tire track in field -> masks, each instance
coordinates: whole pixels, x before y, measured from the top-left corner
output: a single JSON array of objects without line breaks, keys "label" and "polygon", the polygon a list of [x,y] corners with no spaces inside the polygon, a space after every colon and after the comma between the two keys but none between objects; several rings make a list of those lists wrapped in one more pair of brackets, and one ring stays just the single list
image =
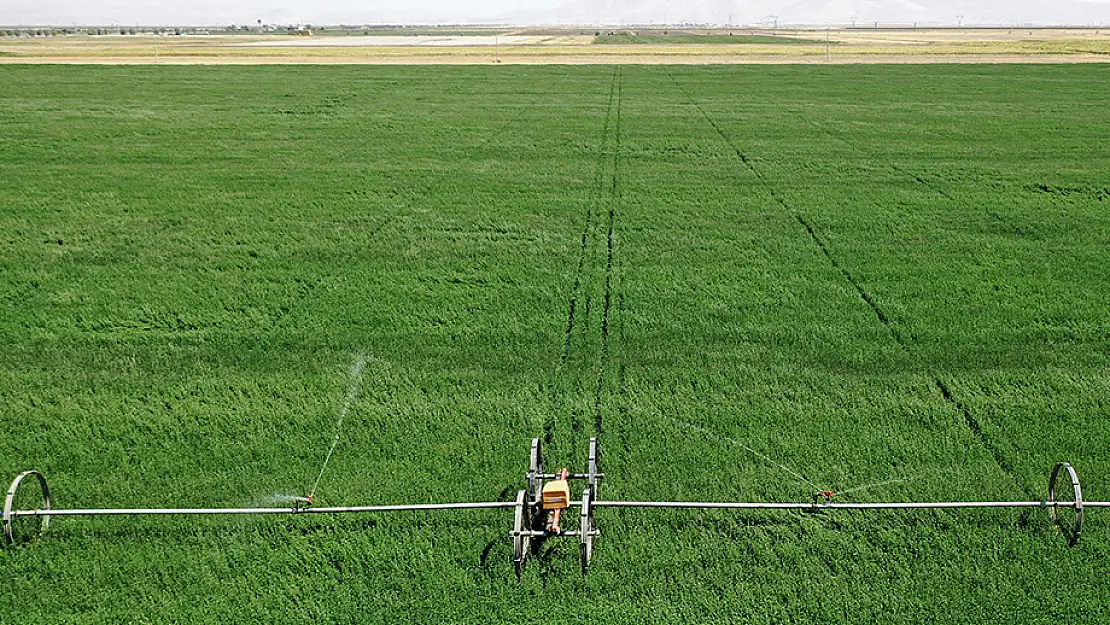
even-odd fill
[{"label": "tire track in field", "polygon": [[614,228],[617,205],[619,201],[619,161],[621,149],[621,118],[622,68],[618,65],[616,77],[616,101],[614,147],[612,151],[611,178],[608,199],[606,247],[607,248],[601,335],[602,337],[601,352],[594,398],[594,431],[599,437],[603,432],[603,418],[601,408],[602,391],[605,375],[609,361],[609,341],[610,313],[612,308],[614,253]]},{"label": "tire track in field", "polygon": [[[999,449],[985,434],[980,424],[967,405],[955,398],[950,388],[940,376],[933,376],[933,382],[945,401],[959,412],[966,426],[983,447],[990,453],[994,461],[1005,473],[1009,475],[1023,492],[1031,496],[1031,491],[1018,477],[1012,466]],[[869,306],[877,318],[905,354],[912,356],[912,351],[907,342],[875,300],[852,274],[838,261],[810,223],[800,214],[795,214],[796,219],[802,224],[829,261],[855,289],[860,298]]]},{"label": "tire track in field", "polygon": [[984,433],[980,423],[965,404],[955,398],[950,388],[941,377],[937,376],[933,378],[936,386],[944,398],[960,412],[967,427],[987,450],[991,453],[997,465],[1005,472],[1011,476],[1024,493],[1031,496],[1031,490],[1019,479],[1012,466],[998,448]]},{"label": "tire track in field", "polygon": [[[628,428],[631,421],[631,410],[628,400],[627,364],[622,357],[618,370],[618,386],[617,390],[619,399],[618,410],[621,431],[618,438],[626,455],[631,452],[629,432]],[[623,292],[618,297],[618,345],[625,345],[625,302]]]},{"label": "tire track in field", "polygon": [[574,283],[568,309],[568,319],[563,350],[560,363],[565,364],[569,356],[576,314],[577,302],[581,294],[583,273],[589,250],[589,236],[593,220],[595,206],[603,192],[605,172],[605,164],[612,112],[614,102],[617,73],[614,70],[613,81],[610,87],[609,99],[602,134],[599,158],[595,174],[594,187],[594,198],[587,203],[584,221],[580,239],[580,247]]},{"label": "tire track in field", "polygon": [[[610,161],[615,162],[614,151],[609,148],[614,126],[614,104],[617,103],[620,68],[615,67],[609,85],[609,96],[605,111],[605,121],[602,127],[601,148],[598,152],[591,199],[587,202],[578,249],[578,260],[574,276],[574,285],[567,305],[566,328],[564,332],[563,349],[555,368],[555,383],[552,387],[552,408],[543,423],[544,445],[555,446],[555,430],[558,423],[559,397],[559,384],[562,380],[573,351],[576,325],[582,333],[579,316],[589,313],[589,296],[587,290],[587,264],[592,258],[591,234],[595,228],[595,214],[604,203],[607,190],[606,180]],[[611,204],[607,215],[608,241],[608,262],[612,266],[612,241],[614,210]],[[585,296],[585,312],[579,313],[579,304]],[[603,334],[607,333],[607,326],[603,324]],[[606,310],[602,312],[607,316],[608,302],[606,302]],[[607,188],[614,188],[612,183]]]},{"label": "tire track in field", "polygon": [[[764,177],[751,160],[707,113],[704,109],[680,84],[668,68],[664,68],[678,90],[699,112],[720,137],[734,152],[739,159],[752,173],[773,199],[805,229],[811,240],[821,251],[829,262],[856,291],[861,300],[866,304],[903,352],[912,357],[912,351],[907,342],[875,299],[845,266],[839,262],[812,224],[798,211],[785,200]],[[949,387],[940,376],[934,375],[933,382],[944,400],[960,414],[966,426],[978,442],[992,457],[997,466],[1008,475],[1023,493],[1032,497],[1032,491],[1019,477],[999,449],[984,433],[980,423],[974,416],[966,404],[957,400]]]},{"label": "tire track in field", "polygon": [[902,350],[908,354],[909,352],[908,344],[875,299],[867,291],[851,272],[838,261],[811,223],[801,214],[794,211],[783,202],[782,205],[788,209],[805,229],[810,237],[833,267],[837,270],[856,291],[858,295],[870,308],[877,318]]},{"label": "tire track in field", "polygon": [[[1011,463],[1007,460],[1002,452],[984,432],[981,424],[967,405],[956,398],[949,385],[939,376],[934,376],[933,381],[944,400],[959,412],[967,428],[987,451],[991,454],[996,464],[1015,481],[1021,490],[1027,494],[1032,492],[1028,487],[1017,475]],[[818,237],[813,227],[799,215],[797,217],[834,266],[841,271],[890,332],[904,352],[911,353],[908,344],[894,327],[873,298],[862,286],[835,258],[829,249]],[[963,202],[925,178],[895,163],[889,163],[890,167],[896,172],[928,188],[950,203],[959,204]],[[804,122],[822,131],[825,135],[855,151],[858,149],[856,144],[800,114],[794,113]]]}]

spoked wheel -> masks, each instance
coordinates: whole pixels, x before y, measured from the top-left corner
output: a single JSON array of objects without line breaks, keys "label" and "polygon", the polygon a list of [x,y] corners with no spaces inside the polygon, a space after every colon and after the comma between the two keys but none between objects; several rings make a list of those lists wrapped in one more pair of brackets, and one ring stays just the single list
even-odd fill
[{"label": "spoked wheel", "polygon": [[540,499],[543,482],[543,461],[541,441],[538,437],[532,440],[529,470],[528,475],[528,488],[529,506]]},{"label": "spoked wheel", "polygon": [[583,491],[579,533],[580,541],[580,550],[581,568],[583,576],[587,574],[592,556],[595,525],[594,526],[593,505],[594,500],[589,485]]},{"label": "spoked wheel", "polygon": [[[1080,482],[1075,469],[1068,463],[1061,462],[1055,465],[1051,474],[1049,488],[1049,496],[1048,500],[1051,506],[1049,510],[1053,522],[1068,540],[1068,546],[1074,546],[1079,538],[1083,522],[1083,500]],[[1071,517],[1071,523],[1064,519],[1065,514],[1060,513],[1056,504],[1056,486],[1061,469],[1067,473],[1073,489],[1073,501],[1071,513],[1067,513],[1066,516]]]},{"label": "spoked wheel", "polygon": [[[39,514],[32,516],[16,516],[14,512],[20,510],[35,510],[47,512],[51,509],[51,497],[45,477],[36,470],[22,472],[13,480],[6,495],[2,515],[2,521],[5,538],[10,545],[15,546],[29,542],[49,528],[50,514]],[[25,483],[26,478],[33,477],[37,479]]]},{"label": "spoked wheel", "polygon": [[596,438],[591,438],[589,445],[588,468],[588,486],[592,495],[591,499],[596,500],[598,493],[601,479],[600,462],[598,443]]},{"label": "spoked wheel", "polygon": [[527,510],[528,506],[526,499],[528,495],[526,490],[520,490],[517,496],[514,517],[514,525],[512,534],[514,554],[514,565],[518,582],[522,576],[524,564],[529,552],[531,539],[531,535],[525,533],[531,531],[530,515]]}]

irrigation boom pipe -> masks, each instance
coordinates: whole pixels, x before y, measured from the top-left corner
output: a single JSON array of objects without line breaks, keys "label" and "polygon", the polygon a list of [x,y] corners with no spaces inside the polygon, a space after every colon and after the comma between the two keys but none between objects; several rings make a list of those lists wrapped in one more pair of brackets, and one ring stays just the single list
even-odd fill
[{"label": "irrigation boom pipe", "polygon": [[[23,518],[39,519],[38,533],[45,531],[54,516],[116,516],[329,514],[451,510],[514,509],[514,523],[509,535],[513,542],[513,560],[519,580],[524,563],[533,550],[530,543],[557,537],[578,537],[583,575],[588,569],[596,538],[602,535],[593,518],[597,508],[613,508],[735,510],[793,510],[811,512],[835,510],[980,509],[1015,508],[1039,508],[1048,510],[1052,520],[1071,545],[1075,545],[1081,533],[1085,508],[1110,508],[1110,501],[1084,501],[1078,475],[1070,463],[1058,462],[1050,474],[1047,499],[1036,501],[961,501],[845,503],[830,501],[835,492],[819,490],[809,502],[648,501],[598,500],[598,489],[604,474],[599,470],[597,438],[590,439],[587,472],[570,474],[564,469],[555,475],[544,470],[540,438],[533,440],[526,488],[518,491],[515,501],[502,501],[311,507],[312,497],[298,498],[293,506],[271,507],[140,508],[54,508],[46,478],[38,471],[24,471],[14,479],[3,502],[2,525],[8,544],[15,545],[23,539],[24,531],[16,531],[15,520]],[[551,524],[552,515],[564,508],[579,508],[581,521],[578,530],[562,530]],[[19,509],[15,497],[25,482],[38,485],[42,504],[33,509]],[[566,479],[584,480],[586,484],[580,501],[568,497]],[[1057,499],[1058,483],[1067,493],[1063,501]],[[1058,511],[1071,509],[1069,519],[1062,519]],[[561,480],[562,485],[544,484],[544,480]],[[549,490],[556,495],[549,499]]]},{"label": "irrigation boom pipe", "polygon": [[[458,503],[328,507],[209,508],[119,508],[97,509],[46,509],[12,510],[12,517],[63,516],[193,515],[292,514],[326,514],[445,510],[489,509],[507,509],[516,507],[515,502],[462,502]],[[914,509],[995,508],[1045,508],[1050,507],[1075,508],[1076,501],[985,501],[917,502],[842,503],[766,502],[635,501],[598,500],[591,504],[596,507],[629,508],[813,510]],[[1084,501],[1082,507],[1110,507],[1110,502]],[[570,502],[570,507],[580,507],[579,502]]]},{"label": "irrigation boom pipe", "polygon": [[421,504],[333,507],[281,507],[259,508],[160,508],[70,509],[12,510],[12,517],[35,516],[104,516],[127,515],[231,515],[254,514],[317,514],[362,513],[400,511],[476,509],[502,509],[515,507],[515,502],[466,502],[464,503]]},{"label": "irrigation boom pipe", "polygon": [[[718,509],[779,509],[783,510],[868,509],[943,509],[966,508],[1039,508],[1052,507],[1075,508],[1078,502],[1070,501],[982,501],[847,503],[763,502],[744,502],[634,501],[600,500],[592,503],[597,507],[632,508]],[[1110,502],[1079,502],[1079,507],[1110,507]]]}]

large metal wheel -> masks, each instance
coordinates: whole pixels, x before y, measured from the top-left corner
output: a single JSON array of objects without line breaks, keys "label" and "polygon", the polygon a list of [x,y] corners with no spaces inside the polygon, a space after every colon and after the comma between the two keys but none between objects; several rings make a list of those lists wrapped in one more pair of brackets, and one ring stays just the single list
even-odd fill
[{"label": "large metal wheel", "polygon": [[[1083,521],[1083,500],[1080,482],[1075,469],[1068,463],[1061,462],[1056,464],[1053,469],[1050,477],[1049,492],[1050,514],[1053,522],[1068,540],[1068,546],[1074,546],[1077,542],[1081,532]],[[1073,523],[1068,523],[1062,520],[1056,504],[1056,485],[1061,470],[1066,471],[1071,482],[1074,497],[1072,506],[1073,510]]]},{"label": "large metal wheel", "polygon": [[527,476],[528,480],[528,489],[529,507],[540,499],[543,483],[543,461],[541,441],[538,437],[532,440],[530,459],[529,471]]},{"label": "large metal wheel", "polygon": [[597,438],[591,438],[589,444],[588,469],[588,487],[591,492],[591,499],[596,500],[598,495],[601,477],[600,473],[600,460]]},{"label": "large metal wheel", "polygon": [[594,529],[593,500],[591,489],[588,485],[583,491],[581,511],[581,516],[579,532],[580,542],[580,557],[582,574],[587,575],[593,551]]},{"label": "large metal wheel", "polygon": [[517,495],[512,536],[514,555],[514,565],[517,578],[519,582],[523,572],[523,567],[529,553],[531,539],[531,535],[525,533],[531,531],[530,515],[527,510],[528,506],[526,499],[528,495],[525,490],[520,490]]},{"label": "large metal wheel", "polygon": [[[48,528],[50,520],[50,514],[37,515],[30,518],[39,520],[36,528],[20,528],[22,524],[13,516],[13,509],[24,509],[25,502],[31,502],[31,506],[25,509],[35,509],[49,512],[51,508],[51,499],[49,490],[45,477],[37,471],[32,470],[21,473],[13,480],[6,495],[2,515],[3,531],[8,544],[13,546],[30,540],[43,532]],[[22,483],[28,476],[34,476],[37,480],[41,495],[41,506],[38,497],[31,495],[31,499],[21,499],[16,507],[17,497]],[[28,491],[23,490],[23,497]]]}]

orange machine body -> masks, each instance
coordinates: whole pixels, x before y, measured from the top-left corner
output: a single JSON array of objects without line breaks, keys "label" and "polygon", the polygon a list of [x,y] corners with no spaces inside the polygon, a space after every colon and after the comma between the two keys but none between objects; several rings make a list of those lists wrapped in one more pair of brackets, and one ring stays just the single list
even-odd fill
[{"label": "orange machine body", "polygon": [[569,483],[564,479],[558,479],[547,482],[543,486],[541,500],[543,509],[548,510],[555,510],[564,509],[569,506],[570,498]]}]

